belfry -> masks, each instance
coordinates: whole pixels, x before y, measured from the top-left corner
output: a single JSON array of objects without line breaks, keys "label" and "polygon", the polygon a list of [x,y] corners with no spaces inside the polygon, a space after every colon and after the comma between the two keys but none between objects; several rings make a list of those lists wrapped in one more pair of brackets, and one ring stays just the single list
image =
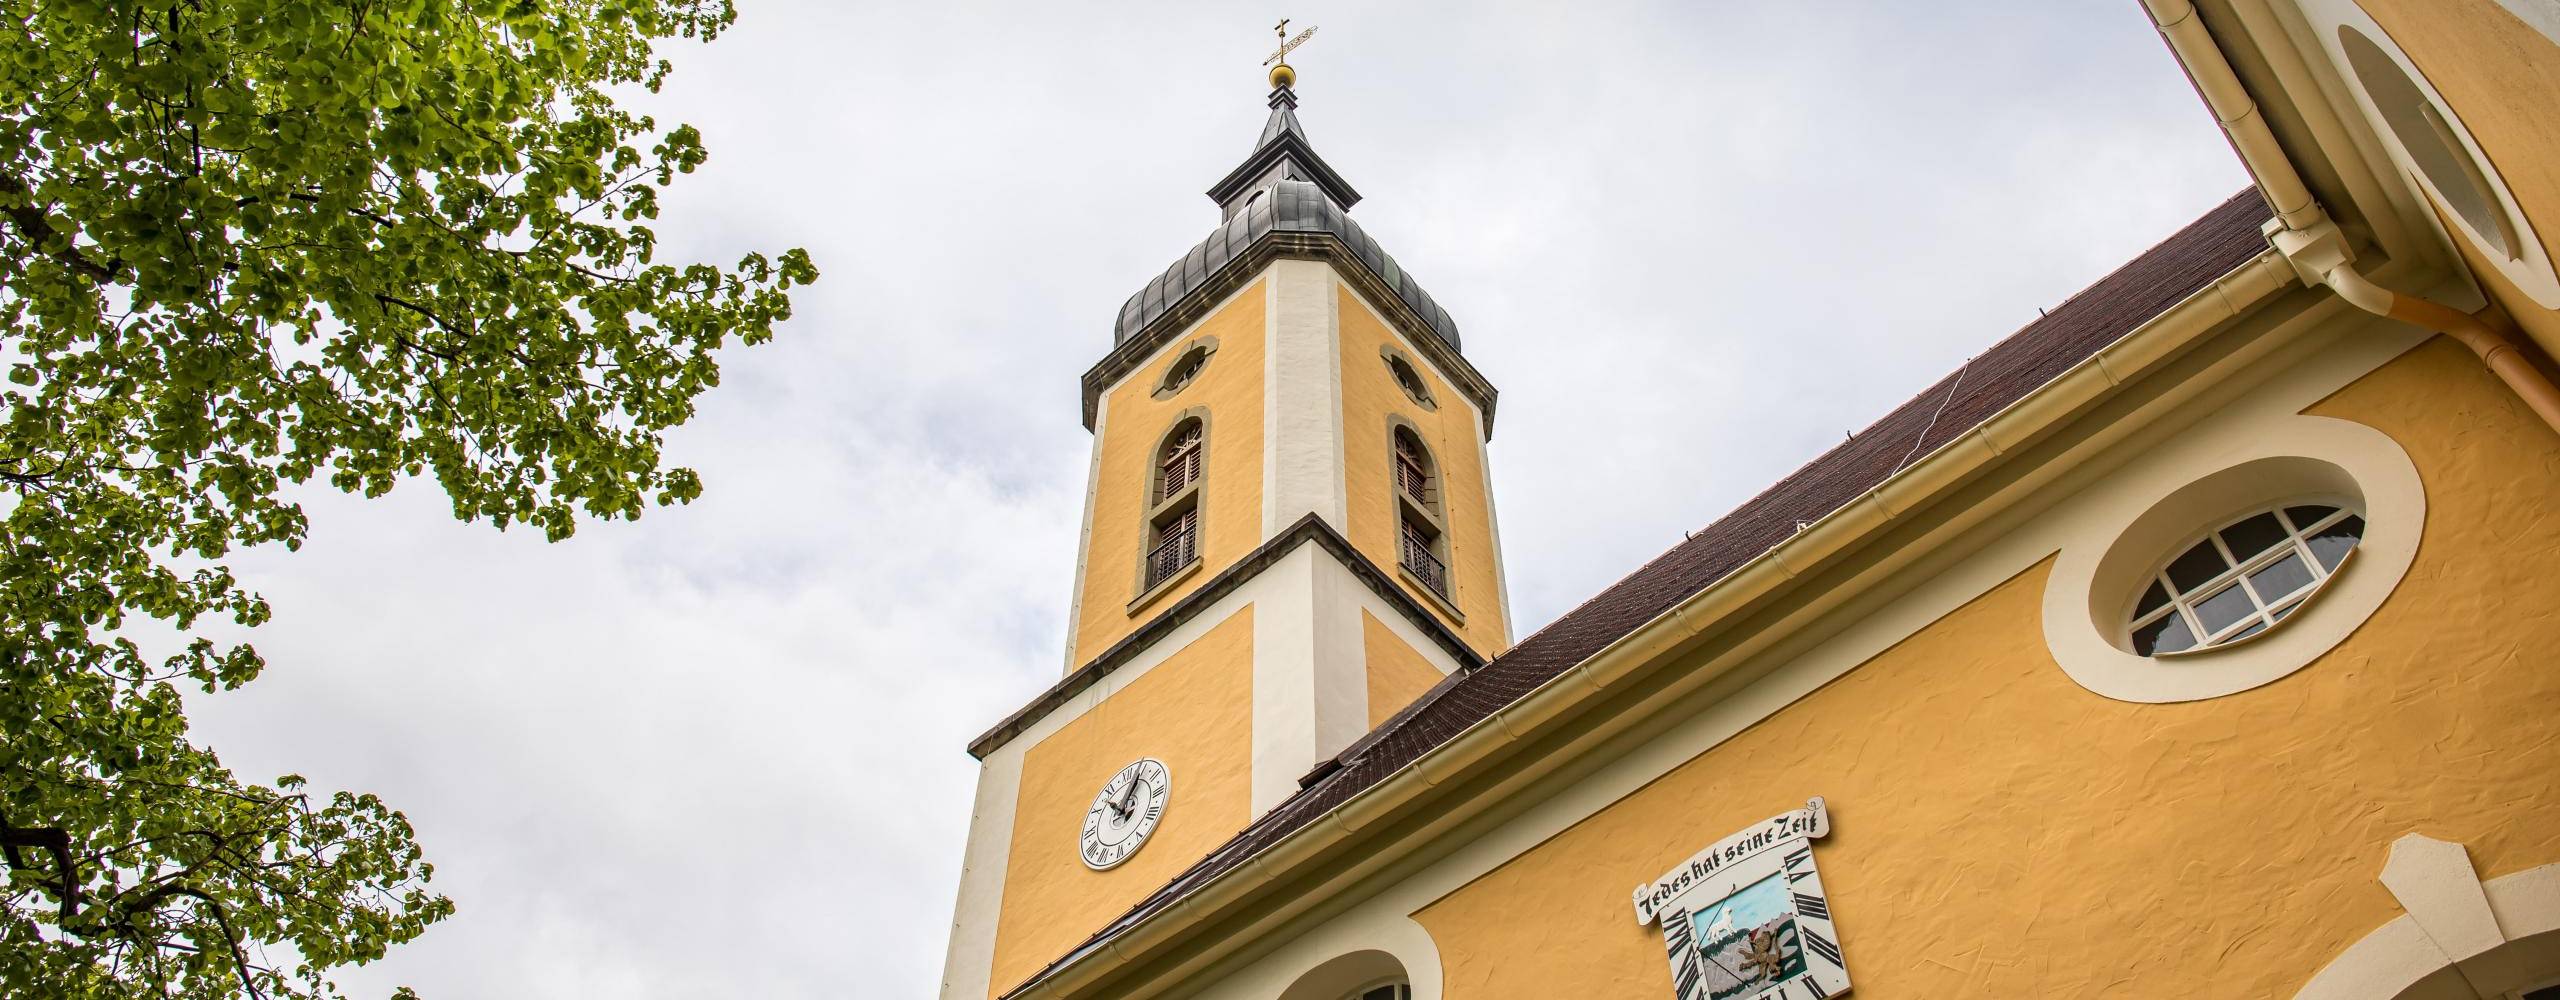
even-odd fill
[{"label": "belfry", "polygon": [[[971,745],[983,767],[952,949],[947,996],[981,995],[1025,979],[1325,771],[1346,748],[1446,678],[1507,647],[1510,628],[1485,456],[1496,390],[1466,359],[1451,315],[1347,213],[1362,197],[1315,149],[1298,117],[1295,68],[1274,60],[1266,121],[1249,155],[1208,189],[1220,223],[1128,299],[1114,321],[1111,348],[1082,378],[1083,411],[1094,442],[1063,680]],[[978,898],[1001,901],[1000,912],[969,912]]]}]

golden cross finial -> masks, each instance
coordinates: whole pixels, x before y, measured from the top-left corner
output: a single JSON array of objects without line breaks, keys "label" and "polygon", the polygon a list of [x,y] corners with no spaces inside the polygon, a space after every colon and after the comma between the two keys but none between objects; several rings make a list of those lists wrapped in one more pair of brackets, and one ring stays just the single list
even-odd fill
[{"label": "golden cross finial", "polygon": [[1283,61],[1289,53],[1306,42],[1315,34],[1317,29],[1313,27],[1306,29],[1293,38],[1287,38],[1285,29],[1289,19],[1284,18],[1275,27],[1275,34],[1282,36],[1284,40],[1276,51],[1263,61],[1263,65],[1268,66],[1278,63],[1286,65]]}]

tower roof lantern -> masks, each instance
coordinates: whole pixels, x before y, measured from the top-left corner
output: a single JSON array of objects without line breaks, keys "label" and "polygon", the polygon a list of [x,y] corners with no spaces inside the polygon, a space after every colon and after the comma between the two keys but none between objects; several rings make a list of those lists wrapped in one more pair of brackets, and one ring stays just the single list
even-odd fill
[{"label": "tower roof lantern", "polygon": [[1314,150],[1296,114],[1297,99],[1289,82],[1294,77],[1276,72],[1287,67],[1283,64],[1275,70],[1274,79],[1281,81],[1269,94],[1271,110],[1253,152],[1207,191],[1208,198],[1221,205],[1222,217],[1231,218],[1251,202],[1254,194],[1282,181],[1301,181],[1315,184],[1338,209],[1349,210],[1362,196]]},{"label": "tower roof lantern", "polygon": [[1281,181],[1303,181],[1315,184],[1337,208],[1347,210],[1357,203],[1361,196],[1315,152],[1295,112],[1298,103],[1293,89],[1298,75],[1285,57],[1312,37],[1317,29],[1310,26],[1293,39],[1286,36],[1286,18],[1274,28],[1283,40],[1279,48],[1267,58],[1270,113],[1249,157],[1209,189],[1208,196],[1221,206],[1223,218],[1231,219],[1252,202],[1254,195]]}]

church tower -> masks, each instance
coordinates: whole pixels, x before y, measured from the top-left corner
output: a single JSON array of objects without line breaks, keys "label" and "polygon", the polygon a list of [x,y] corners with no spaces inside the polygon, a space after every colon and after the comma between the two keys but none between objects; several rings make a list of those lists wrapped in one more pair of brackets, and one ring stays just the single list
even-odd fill
[{"label": "church tower", "polygon": [[1094,439],[1063,679],[970,745],[982,765],[944,976],[944,1000],[997,998],[1064,956],[1331,766],[1337,755],[1451,675],[1479,664],[1510,643],[1510,623],[1485,459],[1496,391],[1465,359],[1451,316],[1347,214],[1362,196],[1315,150],[1298,118],[1294,69],[1282,61],[1270,71],[1269,115],[1250,155],[1208,189],[1221,223],[1121,306],[1109,350],[1082,378],[1082,417]]}]

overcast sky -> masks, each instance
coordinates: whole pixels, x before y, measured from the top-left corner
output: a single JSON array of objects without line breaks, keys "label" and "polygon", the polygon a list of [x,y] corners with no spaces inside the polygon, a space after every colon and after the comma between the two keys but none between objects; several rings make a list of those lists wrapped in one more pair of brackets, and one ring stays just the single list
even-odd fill
[{"label": "overcast sky", "polygon": [[195,700],[200,735],[247,779],[298,771],[321,787],[376,791],[411,817],[460,913],[382,963],[340,977],[359,996],[412,984],[433,1000],[482,997],[926,997],[936,986],[975,774],[965,743],[1058,676],[1089,439],[1079,424],[1076,377],[1104,353],[1118,305],[1218,221],[1203,191],[1248,153],[1266,111],[1260,66],[1279,15],[1322,30],[1299,55],[1301,117],[1316,147],[1366,196],[1355,214],[1458,320],[1469,356],[1503,393],[1491,455],[1516,621],[1525,635],[2244,186],[2245,178],[2133,0],[1862,4],[1803,0],[1661,4],[860,4],[821,0],[742,0],[739,26],[712,46],[670,46],[677,73],[646,110],[702,128],[712,159],[666,198],[662,259],[734,260],[744,250],[807,246],[824,272],[772,344],[724,356],[724,379],[670,450],[708,480],[703,501],[551,543],[458,522],[430,484],[374,501],[316,498],[309,546],[235,560],[278,612],[257,638],[273,666],[244,691]]}]

